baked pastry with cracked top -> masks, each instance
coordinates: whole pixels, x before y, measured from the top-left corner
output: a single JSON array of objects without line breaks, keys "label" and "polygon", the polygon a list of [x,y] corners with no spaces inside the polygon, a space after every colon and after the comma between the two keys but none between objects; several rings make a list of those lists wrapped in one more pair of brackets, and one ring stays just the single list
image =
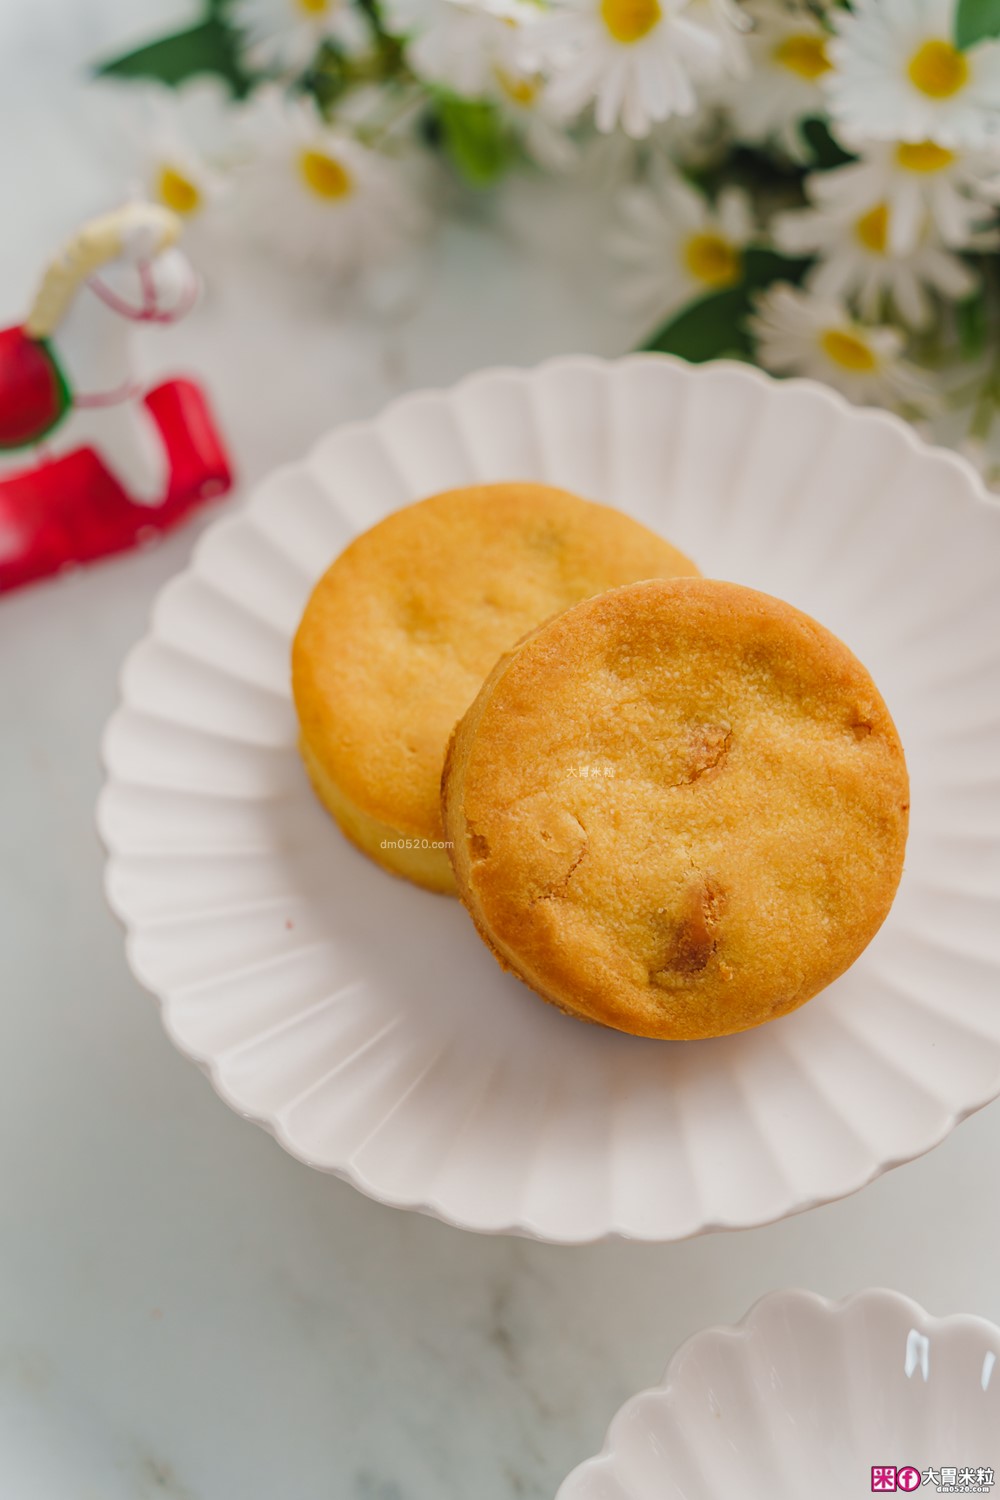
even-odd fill
[{"label": "baked pastry with cracked top", "polygon": [[450,740],[442,786],[443,818],[461,896],[494,956],[550,1002],[578,1016],[638,1035],[675,1039],[704,1038],[742,1031],[792,1011],[830,983],[859,956],[887,915],[901,874],[908,822],[908,779],[902,748],[888,711],[867,671],[842,642],[813,620],[777,599],[728,582],[680,578],[634,583],[579,604],[534,631],[499,662]]},{"label": "baked pastry with cracked top", "polygon": [[636,579],[698,573],[697,566],[665,540],[623,513],[544,484],[511,482],[448,491],[404,507],[353,540],[321,578],[307,605],[292,647],[292,689],[301,731],[300,750],[316,792],[350,839],[383,867],[433,890],[455,891],[440,818],[440,778],[448,737],[501,653],[551,614],[594,594]]}]

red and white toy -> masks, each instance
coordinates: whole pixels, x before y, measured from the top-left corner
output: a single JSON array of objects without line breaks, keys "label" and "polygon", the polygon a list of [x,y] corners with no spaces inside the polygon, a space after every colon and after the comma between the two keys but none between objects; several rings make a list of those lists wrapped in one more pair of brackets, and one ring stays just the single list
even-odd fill
[{"label": "red and white toy", "polygon": [[197,275],[177,245],[181,227],[176,216],[158,205],[133,203],[84,225],[47,268],[24,325],[0,331],[0,591],[134,546],[171,528],[204,502],[227,491],[233,482],[229,462],[204,394],[190,379],[173,379],[145,392],[132,369],[131,333],[137,323],[174,324],[192,308],[198,296]]}]

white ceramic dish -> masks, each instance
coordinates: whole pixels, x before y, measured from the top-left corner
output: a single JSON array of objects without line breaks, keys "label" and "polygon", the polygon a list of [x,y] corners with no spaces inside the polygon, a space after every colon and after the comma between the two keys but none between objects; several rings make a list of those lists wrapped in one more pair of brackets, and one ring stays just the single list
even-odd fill
[{"label": "white ceramic dish", "polygon": [[899,1293],[874,1289],[835,1304],[807,1292],[779,1292],[763,1298],[737,1327],[714,1328],[695,1335],[675,1355],[661,1384],[630,1399],[613,1420],[603,1452],[574,1471],[559,1489],[557,1500],[846,1500],[874,1493],[938,1493],[941,1471],[992,1470],[994,1482],[975,1489],[1000,1495],[1000,1329],[982,1319],[965,1316],[934,1318]]},{"label": "white ceramic dish", "polygon": [[[336,429],[306,460],[273,474],[242,512],[218,522],[156,604],[150,633],[126,661],[121,706],[107,729],[99,824],[108,850],[107,897],[127,928],[128,957],[138,979],[160,999],[166,1031],[236,1111],[266,1126],[292,1154],[390,1204],[423,1209],[464,1227],[577,1243],[613,1234],[657,1241],[762,1223],[850,1193],[885,1169],[923,1153],[1000,1090],[1000,872],[993,851],[1000,828],[1000,512],[962,461],[924,446],[904,424],[878,412],[860,412],[809,382],[778,383],[742,365],[693,366],[639,355],[614,363],[569,357],[530,371],[490,370],[446,391],[405,396],[373,422]],[[665,532],[709,573],[754,585],[803,607],[844,638],[874,673],[900,728],[912,772],[912,827],[905,878],[886,926],[852,970],[799,1012],[757,1031],[716,1041],[673,1045],[633,1039],[562,1017],[497,968],[459,905],[387,876],[351,848],[314,801],[299,762],[288,678],[289,642],[312,583],[351,536],[396,506],[450,484],[516,477],[547,479],[615,504]]]}]

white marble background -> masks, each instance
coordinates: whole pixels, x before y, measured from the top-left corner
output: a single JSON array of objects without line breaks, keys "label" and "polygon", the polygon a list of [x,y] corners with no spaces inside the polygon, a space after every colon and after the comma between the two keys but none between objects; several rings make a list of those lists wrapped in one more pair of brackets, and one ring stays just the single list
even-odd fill
[{"label": "white marble background", "polygon": [[[190,529],[158,549],[0,602],[0,1497],[20,1500],[550,1500],[566,1471],[599,1447],[607,1421],[629,1392],[657,1378],[676,1343],[704,1324],[737,1319],[760,1293],[794,1283],[836,1296],[873,1283],[899,1287],[937,1312],[974,1311],[1000,1321],[998,1161],[1000,1107],[971,1120],[929,1158],[895,1172],[850,1200],[767,1229],[660,1248],[614,1244],[572,1250],[470,1235],[378,1206],[287,1158],[269,1138],[230,1113],[162,1035],[154,1006],[127,973],[120,934],[101,899],[101,856],[93,826],[99,732],[115,701],[118,664],[143,627],[155,589],[183,564],[194,537]],[[451,380],[480,365],[579,349],[611,353],[627,346],[628,333],[607,310],[601,263],[566,259],[583,215],[570,205],[553,221],[539,192],[526,188],[493,215],[471,206],[435,246],[426,301],[401,328],[317,304],[314,293],[237,262],[186,328],[160,337],[158,361],[207,373],[247,483],[340,419],[372,413],[398,389]],[[107,202],[109,178],[95,147],[80,80],[85,61],[186,17],[180,0],[0,0],[0,326],[21,319],[38,262],[80,215]]]}]

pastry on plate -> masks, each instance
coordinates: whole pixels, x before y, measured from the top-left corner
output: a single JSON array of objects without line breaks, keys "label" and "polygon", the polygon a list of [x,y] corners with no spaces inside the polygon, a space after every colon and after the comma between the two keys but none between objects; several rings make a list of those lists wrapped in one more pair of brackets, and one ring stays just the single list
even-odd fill
[{"label": "pastry on plate", "polygon": [[381,865],[435,891],[455,890],[440,818],[440,781],[447,739],[501,653],[551,614],[594,594],[636,579],[698,573],[693,562],[629,516],[556,488],[532,483],[504,483],[447,491],[396,511],[351,543],[321,578],[308,603],[292,647],[293,696],[301,727],[300,748],[316,792],[349,837]]},{"label": "pastry on plate", "polygon": [[461,896],[497,959],[556,1006],[591,1021],[650,1038],[692,1039],[743,1031],[794,1010],[847,969],[874,936],[889,910],[901,874],[908,823],[908,778],[899,736],[871,677],[844,644],[815,621],[780,600],[734,584],[691,577],[635,583],[590,599],[540,626],[499,661],[451,738],[443,781],[444,823]]}]

